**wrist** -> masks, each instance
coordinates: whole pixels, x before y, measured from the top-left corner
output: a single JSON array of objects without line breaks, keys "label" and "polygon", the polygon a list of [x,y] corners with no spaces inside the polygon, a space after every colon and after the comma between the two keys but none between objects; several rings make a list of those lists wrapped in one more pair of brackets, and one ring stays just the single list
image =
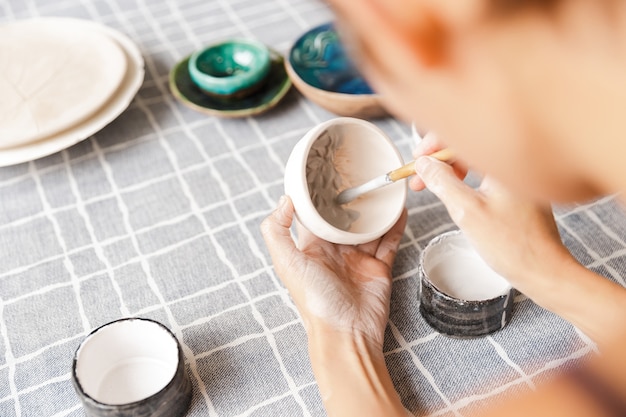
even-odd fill
[{"label": "wrist", "polygon": [[310,328],[308,333],[309,351],[312,366],[324,405],[330,417],[341,416],[343,417],[369,415],[406,416],[406,413],[396,392],[386,367],[382,348],[361,333],[334,330],[322,325]]},{"label": "wrist", "polygon": [[595,342],[602,344],[609,343],[613,337],[626,331],[626,326],[623,321],[624,314],[626,310],[626,289],[604,277],[593,272],[582,265],[570,255],[552,264],[551,268],[543,270],[541,274],[535,274],[528,279],[527,291],[522,288],[517,288],[542,307],[555,313],[575,326]]},{"label": "wrist", "polygon": [[535,256],[529,261],[524,262],[521,267],[515,269],[515,272],[511,274],[511,282],[515,288],[533,300],[534,302],[543,307],[552,310],[549,306],[553,305],[572,270],[577,269],[580,265],[566,249],[563,247],[553,251],[546,250],[542,251],[543,256]]}]

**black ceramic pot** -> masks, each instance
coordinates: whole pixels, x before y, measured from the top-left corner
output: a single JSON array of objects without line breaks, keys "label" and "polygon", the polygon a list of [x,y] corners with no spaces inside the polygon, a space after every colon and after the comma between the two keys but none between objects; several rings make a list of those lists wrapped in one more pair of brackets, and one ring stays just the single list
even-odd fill
[{"label": "black ceramic pot", "polygon": [[86,337],[77,350],[73,361],[72,380],[75,389],[82,403],[87,417],[181,417],[185,415],[191,401],[192,393],[191,382],[184,366],[184,359],[179,342],[167,328],[158,322],[146,319],[131,318],[116,321],[103,325],[92,332]]},{"label": "black ceramic pot", "polygon": [[[472,338],[486,335],[504,328],[509,322],[512,316],[514,299],[517,290],[506,284],[498,295],[484,299],[464,299],[450,295],[439,288],[430,278],[425,265],[432,250],[447,240],[463,238],[460,231],[453,231],[441,235],[433,239],[424,250],[420,257],[419,269],[420,283],[420,313],[429,325],[441,334],[457,338]],[[473,274],[480,273],[469,268],[464,278],[471,281]],[[449,254],[440,255],[440,262],[445,262],[445,256],[458,256],[452,249]]]}]

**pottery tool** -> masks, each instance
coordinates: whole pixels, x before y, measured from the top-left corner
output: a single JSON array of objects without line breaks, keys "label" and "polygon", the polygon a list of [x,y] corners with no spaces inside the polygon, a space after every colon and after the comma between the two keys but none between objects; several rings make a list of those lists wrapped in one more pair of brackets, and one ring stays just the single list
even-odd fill
[{"label": "pottery tool", "polygon": [[[403,179],[415,174],[415,161],[411,161],[403,166],[371,180],[361,185],[346,189],[339,193],[336,198],[336,203],[340,205],[346,204],[365,194],[377,189],[393,183],[401,179]],[[443,149],[428,156],[430,156],[444,162],[450,162],[454,159],[454,155],[450,149]]]}]

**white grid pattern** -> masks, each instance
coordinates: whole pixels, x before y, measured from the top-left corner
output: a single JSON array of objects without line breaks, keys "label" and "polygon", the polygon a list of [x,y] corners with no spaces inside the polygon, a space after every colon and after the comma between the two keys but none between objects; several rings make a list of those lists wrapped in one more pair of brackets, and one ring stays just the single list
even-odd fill
[{"label": "white grid pattern", "polygon": [[[11,268],[0,267],[0,367],[0,414],[23,416],[71,416],[83,414],[70,386],[70,355],[57,373],[24,385],[18,377],[27,366],[68,345],[76,346],[84,335],[99,323],[100,317],[90,317],[81,289],[103,275],[108,279],[118,307],[102,307],[108,316],[160,316],[181,340],[196,392],[190,415],[230,416],[277,415],[274,407],[287,400],[294,411],[288,415],[322,416],[319,396],[310,396],[312,381],[304,337],[289,340],[295,353],[281,351],[283,332],[302,328],[293,304],[274,274],[256,229],[281,193],[285,158],[294,142],[311,127],[332,116],[294,94],[271,115],[231,122],[195,115],[175,102],[167,88],[167,75],[161,70],[208,41],[231,36],[258,37],[279,36],[273,47],[284,52],[300,32],[332,17],[324,4],[314,0],[254,2],[249,0],[169,1],[80,0],[15,2],[0,0],[0,22],[32,17],[63,14],[92,19],[122,30],[139,44],[146,60],[147,78],[130,108],[145,116],[148,131],[108,142],[118,131],[131,133],[135,120],[117,121],[84,143],[53,156],[16,167],[0,169],[0,192],[33,180],[41,211],[20,217],[18,208],[0,205],[12,217],[0,224],[0,242],[9,242],[12,231],[43,221],[50,224],[61,252],[47,253]],[[491,354],[494,370],[487,370],[495,380],[507,372],[515,376],[489,390],[479,381],[467,381],[469,388],[460,395],[441,382],[440,369],[420,356],[420,349],[430,345],[441,349],[442,360],[451,341],[426,328],[411,302],[418,294],[399,294],[396,302],[404,307],[391,315],[385,355],[389,359],[408,354],[409,359],[401,365],[417,388],[403,402],[417,415],[462,415],[472,407],[499,394],[521,386],[534,389],[534,379],[578,359],[594,349],[588,339],[561,321],[545,331],[568,349],[552,358],[533,357],[541,365],[534,370],[516,356],[520,353],[489,336],[478,354]],[[284,383],[284,391],[251,398],[244,411],[228,408],[207,381],[206,371],[200,364],[216,356],[257,342],[267,344],[277,367],[271,369]],[[614,266],[626,257],[626,238],[618,225],[604,220],[598,207],[618,210],[613,201],[607,198],[594,204],[560,211],[558,216],[560,228],[573,237],[573,254],[589,260],[587,267],[604,269],[608,277],[624,285],[626,269]],[[197,243],[207,238],[220,261],[233,277],[172,298],[155,276],[153,261]],[[70,289],[76,302],[80,330],[25,348],[15,339],[13,321],[33,297],[42,297]],[[416,256],[430,238],[454,227],[441,204],[426,193],[410,196],[409,222],[394,272],[394,289],[414,286],[417,273]],[[180,190],[190,209],[140,227],[133,226],[133,209],[126,199],[147,187],[160,187],[172,180]],[[171,169],[123,186],[116,182],[115,158],[134,146],[153,146],[163,153]],[[251,331],[199,352],[193,350],[193,331],[248,310],[260,331]],[[132,311],[127,302],[128,295],[114,274],[132,265],[139,265],[157,302]],[[165,226],[177,226],[188,220],[196,220],[202,226],[192,234],[145,252],[138,239]],[[38,284],[36,289],[9,288],[16,293],[5,297],[3,284],[33,277],[37,268],[60,261],[70,280]],[[103,224],[89,208],[112,199],[120,213],[124,230],[112,236],[99,237]],[[79,163],[103,172],[109,190],[85,198],[76,167]],[[229,288],[236,288],[244,299],[207,315],[194,302]],[[225,198],[201,203],[188,176],[205,170]],[[58,220],[59,215],[74,209],[86,228],[88,243],[70,247],[68,237],[74,233]],[[391,119],[378,122],[407,157],[413,144],[408,128]],[[57,172],[66,175],[73,203],[56,204],[54,190],[41,179]],[[93,250],[102,267],[80,275],[72,257]],[[230,163],[239,165],[248,190],[238,190],[236,180],[220,173],[219,165]],[[255,152],[268,154],[268,170],[275,173],[270,181],[245,158]],[[180,155],[178,145],[168,140],[170,135],[187,140],[199,160],[188,164]],[[128,240],[134,253],[116,263],[106,249]],[[63,386],[61,400],[49,398],[34,406],[27,398]],[[214,155],[197,131],[209,128],[214,134],[208,141],[220,141],[224,149]],[[592,226],[600,230],[613,245],[597,247],[589,231]],[[209,224],[207,214],[223,209],[232,216],[216,225]],[[257,141],[241,145],[232,130],[247,129]],[[153,106],[165,106],[173,125],[162,126]],[[237,236],[246,243],[235,262],[229,249]],[[285,308],[264,312],[260,305],[277,297]],[[434,396],[416,405],[409,397],[431,389]],[[238,205],[258,196],[257,206],[242,214]],[[196,318],[181,322],[174,310],[181,306]],[[572,215],[581,215],[589,222],[579,225],[567,221]],[[258,266],[242,274],[240,260]],[[254,285],[265,278],[269,287],[258,293]],[[249,365],[262,369],[271,366],[260,360]],[[527,317],[511,324],[522,326],[532,319]],[[226,18],[226,27],[210,28]],[[257,30],[273,24],[271,33]],[[530,301],[518,296],[516,306]],[[28,352],[15,356],[14,347]],[[280,22],[293,22],[293,27],[282,26]],[[569,329],[575,338],[566,339]],[[401,371],[391,367],[392,376]]]}]

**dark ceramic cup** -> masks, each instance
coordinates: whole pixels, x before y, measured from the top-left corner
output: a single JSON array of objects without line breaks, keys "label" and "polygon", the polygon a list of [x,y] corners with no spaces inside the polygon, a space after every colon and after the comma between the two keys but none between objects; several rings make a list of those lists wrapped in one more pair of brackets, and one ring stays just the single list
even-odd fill
[{"label": "dark ceramic cup", "polygon": [[471,338],[483,336],[505,328],[512,316],[515,291],[506,280],[489,268],[471,246],[461,231],[452,231],[436,237],[429,243],[420,256],[419,272],[420,278],[420,313],[429,325],[441,334],[458,338]]},{"label": "dark ceramic cup", "polygon": [[185,370],[183,354],[179,342],[171,332],[160,323],[148,319],[130,318],[116,321],[103,325],[89,334],[78,347],[73,361],[72,380],[76,391],[82,403],[87,417],[182,417],[188,409],[192,394],[191,382]]}]

